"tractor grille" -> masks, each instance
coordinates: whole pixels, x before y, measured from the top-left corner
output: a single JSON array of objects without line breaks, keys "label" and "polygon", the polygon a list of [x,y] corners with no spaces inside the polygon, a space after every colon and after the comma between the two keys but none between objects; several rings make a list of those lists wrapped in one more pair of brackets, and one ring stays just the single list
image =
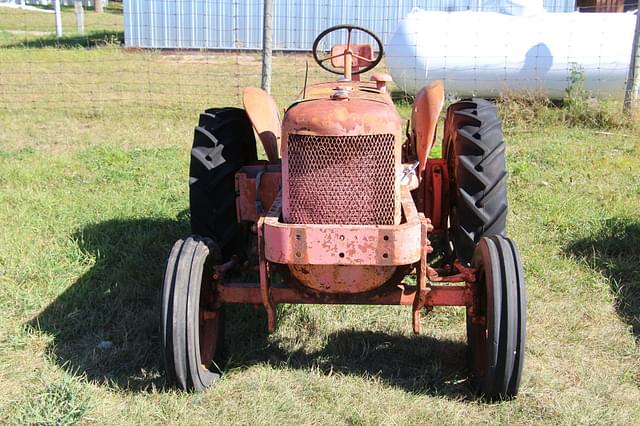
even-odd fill
[{"label": "tractor grille", "polygon": [[395,215],[395,177],[394,136],[389,134],[354,136],[317,136],[290,134],[288,140],[289,219],[292,223],[313,224],[393,224]]}]

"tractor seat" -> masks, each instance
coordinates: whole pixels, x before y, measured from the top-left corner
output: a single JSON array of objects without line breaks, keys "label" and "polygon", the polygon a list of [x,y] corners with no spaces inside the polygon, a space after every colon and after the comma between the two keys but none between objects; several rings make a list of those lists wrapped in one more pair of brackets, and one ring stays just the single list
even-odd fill
[{"label": "tractor seat", "polygon": [[[354,54],[369,59],[366,61],[354,56],[352,58],[352,68],[355,70],[369,65],[373,60],[373,50],[371,44],[352,44],[351,49]],[[331,56],[340,55],[331,59],[332,66],[336,68],[344,68],[344,50],[346,49],[346,45],[336,45],[332,47]]]}]

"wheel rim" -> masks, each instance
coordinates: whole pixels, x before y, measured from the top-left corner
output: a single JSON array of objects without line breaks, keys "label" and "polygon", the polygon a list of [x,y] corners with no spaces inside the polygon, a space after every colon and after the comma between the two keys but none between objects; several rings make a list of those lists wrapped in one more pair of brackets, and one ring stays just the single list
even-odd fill
[{"label": "wheel rim", "polygon": [[489,307],[487,282],[493,279],[493,274],[490,256],[492,247],[486,246],[482,252],[482,256],[476,260],[476,278],[474,299],[476,297],[475,308],[475,316],[467,315],[467,323],[473,376],[476,378],[483,378],[487,376],[490,359],[489,354],[490,349],[488,343],[493,334],[490,330],[490,326],[489,322],[493,323],[492,313]]},{"label": "wheel rim", "polygon": [[215,283],[213,279],[213,266],[219,259],[213,244],[210,240],[205,239],[200,241],[194,255],[191,282],[190,298],[193,302],[192,315],[194,314],[193,329],[190,339],[193,356],[189,356],[190,370],[194,386],[198,390],[202,390],[207,387],[223,373],[218,363],[221,351],[223,332],[223,314],[221,308],[215,306],[216,298]]},{"label": "wheel rim", "polygon": [[205,278],[210,274],[205,274],[202,282],[199,301],[199,352],[201,365],[208,370],[212,369],[217,353],[217,349],[220,330],[220,322],[221,313],[220,309],[212,310],[211,308],[214,304],[216,299],[214,286],[212,280]]},{"label": "wheel rim", "polygon": [[475,307],[477,314],[473,317],[467,316],[469,342],[471,353],[472,377],[474,382],[483,393],[492,395],[495,385],[495,381],[502,367],[499,357],[499,347],[502,297],[500,283],[500,265],[496,246],[493,241],[485,238],[479,242],[472,263],[477,270],[476,293],[476,303]]},{"label": "wheel rim", "polygon": [[[486,293],[484,289],[478,288],[477,301],[476,317],[471,317],[468,309],[467,322],[467,332],[469,339],[469,345],[471,349],[471,359],[472,371],[474,376],[483,376],[486,374],[487,356],[487,347],[488,333],[486,317]],[[483,275],[484,271],[479,271],[479,276]],[[484,287],[485,283],[476,283]]]}]

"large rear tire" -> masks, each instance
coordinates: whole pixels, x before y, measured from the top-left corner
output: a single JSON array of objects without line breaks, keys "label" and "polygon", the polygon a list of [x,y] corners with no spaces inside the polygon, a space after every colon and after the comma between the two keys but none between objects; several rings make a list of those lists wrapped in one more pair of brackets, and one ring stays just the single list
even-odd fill
[{"label": "large rear tire", "polygon": [[505,145],[496,106],[487,100],[474,98],[453,103],[447,110],[443,146],[443,153],[449,169],[451,201],[448,238],[454,257],[467,264],[471,261],[476,243],[484,236],[505,235],[507,211],[507,178],[505,156]]},{"label": "large rear tire", "polygon": [[257,160],[256,142],[251,122],[244,110],[236,108],[217,108],[207,110],[201,114],[195,132],[191,155],[189,178],[189,196],[192,233],[213,239],[222,250],[223,260],[227,260],[234,254],[245,258],[245,231],[237,222],[235,200],[235,173],[243,166]]},{"label": "large rear tire", "polygon": [[215,305],[216,293],[212,280],[213,266],[219,262],[220,251],[212,240],[196,236],[192,236],[184,240],[180,240],[175,243],[168,260],[162,295],[162,351],[168,383],[176,386],[183,390],[203,391],[222,375],[224,332],[224,307]]},{"label": "large rear tire", "polygon": [[470,307],[467,311],[467,329],[472,380],[481,396],[491,400],[515,398],[519,389],[524,359],[524,351],[526,328],[526,309],[524,276],[519,254],[516,245],[509,239],[499,236],[484,238],[477,245],[472,264],[477,272],[474,296],[473,316]]}]

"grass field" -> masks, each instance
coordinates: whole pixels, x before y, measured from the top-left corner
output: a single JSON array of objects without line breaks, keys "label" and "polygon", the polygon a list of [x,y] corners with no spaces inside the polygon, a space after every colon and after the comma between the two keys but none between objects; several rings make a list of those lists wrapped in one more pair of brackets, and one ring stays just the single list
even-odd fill
[{"label": "grass field", "polygon": [[[279,330],[266,336],[264,313],[240,307],[231,308],[227,342],[231,356],[227,375],[213,388],[202,394],[184,394],[165,387],[159,351],[159,303],[165,259],[174,240],[188,234],[187,179],[189,148],[198,111],[208,106],[237,105],[242,86],[259,84],[259,61],[254,55],[163,55],[152,52],[127,52],[111,44],[93,49],[18,46],[10,21],[0,18],[4,49],[0,49],[0,423],[96,424],[479,424],[640,424],[640,130],[633,126],[605,130],[562,125],[560,109],[542,121],[515,113],[505,105],[510,204],[509,235],[518,242],[525,262],[528,312],[526,361],[520,395],[516,400],[489,404],[475,399],[467,381],[464,312],[456,308],[437,309],[423,321],[423,336],[411,336],[409,309],[386,307],[279,306]],[[280,104],[295,97],[305,66],[303,57],[276,56],[274,90]]]}]

